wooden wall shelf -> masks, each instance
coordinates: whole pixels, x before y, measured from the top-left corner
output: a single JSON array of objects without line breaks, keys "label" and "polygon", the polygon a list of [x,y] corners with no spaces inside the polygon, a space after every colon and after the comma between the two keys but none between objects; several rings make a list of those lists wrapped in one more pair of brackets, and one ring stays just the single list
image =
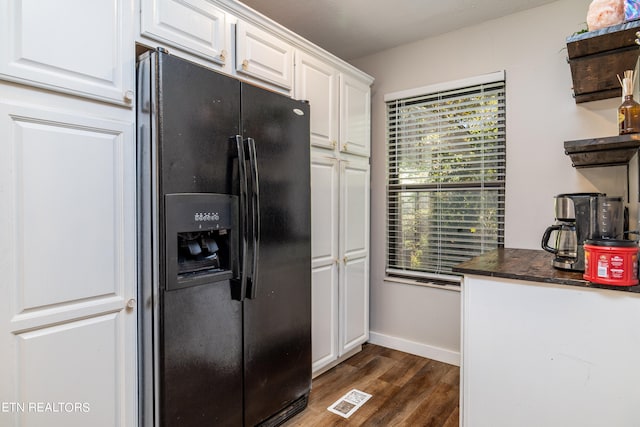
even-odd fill
[{"label": "wooden wall shelf", "polygon": [[577,168],[609,166],[626,165],[637,151],[640,147],[640,134],[631,134],[629,135],[624,135],[600,138],[566,141],[564,143],[565,154],[569,155],[572,161],[572,165]]},{"label": "wooden wall shelf", "polygon": [[640,19],[622,24],[605,28],[600,30],[575,35],[567,38],[568,61],[571,69],[575,102],[580,103],[603,99],[618,97],[622,95],[620,84],[616,76],[622,75],[624,71],[635,68],[640,50],[636,42],[636,34],[640,29]]}]

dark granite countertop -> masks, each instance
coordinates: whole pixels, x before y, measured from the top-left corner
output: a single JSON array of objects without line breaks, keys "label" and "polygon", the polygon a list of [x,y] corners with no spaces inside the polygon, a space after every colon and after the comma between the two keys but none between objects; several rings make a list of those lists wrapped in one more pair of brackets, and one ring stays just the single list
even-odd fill
[{"label": "dark granite countertop", "polygon": [[553,255],[541,250],[519,249],[509,249],[505,248],[489,252],[462,263],[453,268],[454,272],[519,280],[565,285],[633,292],[640,293],[640,285],[629,287],[608,286],[593,284],[584,280],[581,272],[566,271],[557,269],[552,266]]}]

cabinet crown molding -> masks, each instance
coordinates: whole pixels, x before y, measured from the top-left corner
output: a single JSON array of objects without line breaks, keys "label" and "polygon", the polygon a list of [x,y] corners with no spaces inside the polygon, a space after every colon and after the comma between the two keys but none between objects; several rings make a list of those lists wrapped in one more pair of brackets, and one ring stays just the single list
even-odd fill
[{"label": "cabinet crown molding", "polygon": [[322,57],[322,59],[330,63],[340,71],[344,73],[350,74],[369,85],[373,84],[374,78],[345,61],[337,57],[333,54],[316,45],[271,19],[246,5],[236,0],[209,0],[220,8],[232,14],[236,17],[268,31],[273,32],[295,47],[313,55]]}]

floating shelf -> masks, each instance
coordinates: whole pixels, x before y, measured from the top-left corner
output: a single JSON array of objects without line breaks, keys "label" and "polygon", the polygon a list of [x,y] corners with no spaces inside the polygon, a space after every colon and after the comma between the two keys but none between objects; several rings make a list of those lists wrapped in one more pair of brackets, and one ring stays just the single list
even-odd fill
[{"label": "floating shelf", "polygon": [[635,68],[639,50],[636,41],[636,33],[640,28],[640,21],[636,20],[598,30],[572,36],[566,39],[568,58],[572,75],[575,103],[587,102],[602,99],[621,97],[621,88],[616,75],[621,75],[626,70]]},{"label": "floating shelf", "polygon": [[579,168],[626,165],[637,152],[640,147],[640,134],[631,134],[629,135],[624,135],[600,138],[566,141],[564,143],[565,154],[570,156],[573,167]]}]

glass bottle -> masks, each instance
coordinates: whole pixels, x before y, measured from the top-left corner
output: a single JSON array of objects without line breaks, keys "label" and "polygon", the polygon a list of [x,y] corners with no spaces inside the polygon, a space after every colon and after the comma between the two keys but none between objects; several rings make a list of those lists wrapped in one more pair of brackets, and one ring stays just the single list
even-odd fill
[{"label": "glass bottle", "polygon": [[619,134],[621,135],[625,134],[640,133],[640,104],[633,99],[632,91],[625,90],[629,86],[623,85],[623,102],[618,109],[618,116]]}]

